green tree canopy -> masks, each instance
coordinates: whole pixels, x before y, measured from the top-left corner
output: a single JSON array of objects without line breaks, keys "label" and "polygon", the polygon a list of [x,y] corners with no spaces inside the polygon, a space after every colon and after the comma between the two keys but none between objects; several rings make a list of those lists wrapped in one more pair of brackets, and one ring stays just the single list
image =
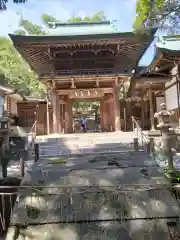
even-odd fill
[{"label": "green tree canopy", "polygon": [[0,75],[5,77],[5,85],[8,85],[19,91],[17,92],[27,95],[41,96],[44,92],[44,88],[42,84],[36,80],[36,78],[35,74],[29,67],[27,63],[25,63],[21,56],[18,53],[13,46],[10,40],[4,37],[0,37]]},{"label": "green tree canopy", "polygon": [[68,22],[80,22],[82,21],[91,22],[95,21],[94,22],[102,21],[106,20],[106,17],[103,11],[100,11],[96,13],[89,17],[90,16],[83,17],[85,18],[77,17],[73,17],[68,20]]},{"label": "green tree canopy", "polygon": [[[162,27],[166,28],[170,25],[172,25],[172,28],[176,28],[179,27],[180,19],[179,17],[180,13],[180,1],[178,0],[138,0],[136,6],[136,18],[134,24],[134,29],[137,29],[136,30],[154,26],[163,28]],[[166,24],[165,23],[168,18],[168,25]]]}]

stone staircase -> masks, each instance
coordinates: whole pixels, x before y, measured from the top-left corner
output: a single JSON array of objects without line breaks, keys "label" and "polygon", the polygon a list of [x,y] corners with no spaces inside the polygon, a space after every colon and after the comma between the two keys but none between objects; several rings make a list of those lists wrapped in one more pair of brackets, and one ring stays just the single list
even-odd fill
[{"label": "stone staircase", "polygon": [[[160,167],[147,153],[142,151],[134,152],[133,145],[133,133],[109,133],[58,135],[51,135],[37,138],[36,141],[40,143],[40,159],[28,169],[28,171],[21,183],[20,202],[16,202],[11,219],[12,225],[20,226],[18,230],[19,236],[16,238],[14,234],[14,230],[10,227],[6,240],[20,239],[24,236],[31,236],[26,239],[49,239],[57,236],[63,240],[70,239],[97,239],[97,231],[98,233],[98,239],[130,239],[134,240],[145,239],[149,239],[158,240],[160,235],[163,240],[173,239],[169,233],[173,227],[168,225],[169,221],[175,225],[180,212],[179,206],[174,198],[168,188],[168,181],[165,179]],[[41,185],[41,192],[43,197],[33,198],[27,204],[38,207],[38,215],[36,218],[27,216],[27,212],[24,204],[27,196],[27,189],[22,186],[36,186]],[[63,155],[64,162],[54,161],[53,157]],[[22,227],[24,223],[29,224],[26,228]],[[175,231],[180,231],[176,226]]]},{"label": "stone staircase", "polygon": [[53,156],[64,156],[72,154],[81,154],[100,153],[104,152],[133,151],[133,133],[131,132],[126,133],[122,132],[117,132],[115,133],[89,133],[85,134],[53,135],[38,137],[36,141],[39,143],[40,149],[40,156],[46,157]]}]

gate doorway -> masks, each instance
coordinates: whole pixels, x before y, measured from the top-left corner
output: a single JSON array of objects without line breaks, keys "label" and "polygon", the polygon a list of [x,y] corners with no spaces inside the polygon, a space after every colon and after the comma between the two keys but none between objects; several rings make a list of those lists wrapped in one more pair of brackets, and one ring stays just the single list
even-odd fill
[{"label": "gate doorway", "polygon": [[82,120],[85,120],[86,130],[86,132],[99,132],[101,131],[101,127],[100,122],[101,124],[100,113],[100,101],[98,100],[86,99],[88,100],[74,100],[72,109],[73,111],[73,129],[75,133],[79,133],[84,131],[83,130],[81,126],[82,124]]}]

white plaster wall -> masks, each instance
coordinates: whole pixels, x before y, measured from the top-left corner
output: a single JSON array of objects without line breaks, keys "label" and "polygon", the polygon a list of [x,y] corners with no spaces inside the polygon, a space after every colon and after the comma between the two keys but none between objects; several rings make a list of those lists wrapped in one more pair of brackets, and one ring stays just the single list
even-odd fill
[{"label": "white plaster wall", "polygon": [[169,110],[173,110],[177,108],[178,108],[177,95],[177,88],[175,84],[174,86],[173,86],[165,91],[166,103],[168,111]]},{"label": "white plaster wall", "polygon": [[165,97],[156,97],[156,100],[157,112],[161,111],[160,110],[160,104],[165,102]]},{"label": "white plaster wall", "polygon": [[[177,95],[177,86],[175,85],[171,87],[165,91],[165,95],[167,108],[169,110],[173,110],[177,108],[178,108]],[[172,79],[166,83],[165,87],[167,87],[176,81],[176,77],[172,77]],[[176,65],[171,71],[172,76],[173,75],[176,75],[178,71],[178,69]]]}]

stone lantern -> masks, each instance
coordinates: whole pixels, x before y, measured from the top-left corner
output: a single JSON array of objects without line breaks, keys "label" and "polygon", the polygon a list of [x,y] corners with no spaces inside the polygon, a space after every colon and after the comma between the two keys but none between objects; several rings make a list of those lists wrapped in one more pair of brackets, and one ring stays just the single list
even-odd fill
[{"label": "stone lantern", "polygon": [[168,111],[165,103],[162,103],[160,106],[160,111],[157,113],[155,113],[154,118],[156,118],[158,120],[158,124],[157,126],[161,132],[161,138],[166,157],[168,161],[168,167],[171,172],[174,169],[173,164],[173,153],[172,148],[174,148],[176,144],[176,137],[175,133],[172,128],[173,124],[172,123],[172,117],[174,114],[174,112]]},{"label": "stone lantern", "polygon": [[172,128],[172,117],[174,114],[174,112],[171,112],[166,109],[166,104],[164,103],[163,102],[160,106],[160,111],[157,113],[155,113],[154,118],[156,118],[158,120],[158,124],[157,127],[161,130],[163,130],[165,128],[169,130],[169,128]]},{"label": "stone lantern", "polygon": [[8,133],[9,130],[10,118],[5,115],[7,115],[5,112],[4,114],[0,119],[0,132],[3,133]]}]

